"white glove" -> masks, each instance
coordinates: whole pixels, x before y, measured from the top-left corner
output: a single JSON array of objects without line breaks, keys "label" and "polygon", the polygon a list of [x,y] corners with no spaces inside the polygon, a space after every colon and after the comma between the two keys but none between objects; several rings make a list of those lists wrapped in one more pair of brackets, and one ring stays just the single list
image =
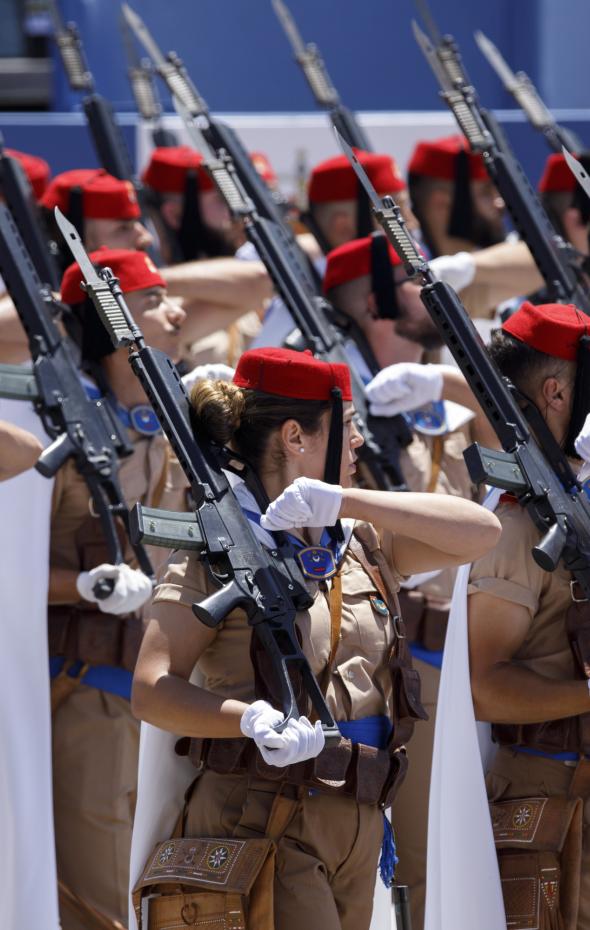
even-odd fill
[{"label": "white glove", "polygon": [[[80,573],[77,578],[76,585],[79,594],[85,600],[97,604],[100,610],[106,613],[118,615],[136,611],[150,598],[152,591],[152,584],[149,578],[142,572],[131,568],[125,564],[113,565],[105,563],[87,572]],[[101,600],[94,593],[93,589],[96,583],[106,579],[112,579],[114,583],[113,591],[105,598]]]},{"label": "white glove", "polygon": [[590,413],[586,418],[586,419],[582,428],[574,443],[577,454],[588,464],[590,461]]},{"label": "white glove", "polygon": [[460,292],[473,282],[476,271],[475,261],[472,254],[464,251],[460,251],[453,255],[442,255],[429,261],[429,267],[435,277],[451,286],[456,292]]},{"label": "white glove", "polygon": [[369,412],[375,416],[393,416],[403,412],[419,408],[425,404],[440,400],[443,387],[443,377],[441,367],[436,365],[403,362],[383,368],[365,387],[365,394],[369,403]]},{"label": "white glove", "polygon": [[198,365],[182,378],[185,388],[189,391],[195,383],[205,380],[217,380],[232,381],[234,374],[234,370],[232,367],[222,363],[210,363],[206,364]]},{"label": "white glove", "polygon": [[281,722],[284,718],[284,714],[264,700],[258,700],[248,706],[242,715],[240,722],[240,728],[242,733],[246,736],[253,739],[258,742],[266,735],[270,735],[273,726]]},{"label": "white glove", "polygon": [[306,477],[299,477],[280,494],[278,498],[271,502],[261,518],[261,526],[266,530],[273,531],[304,527],[326,527],[335,525],[339,515],[342,499],[342,487]]}]

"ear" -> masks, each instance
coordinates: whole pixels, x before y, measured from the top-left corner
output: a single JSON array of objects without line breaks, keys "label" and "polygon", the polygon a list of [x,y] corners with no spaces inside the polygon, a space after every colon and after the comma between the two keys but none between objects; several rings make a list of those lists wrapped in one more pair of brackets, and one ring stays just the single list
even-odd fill
[{"label": "ear", "polygon": [[165,198],[160,207],[160,211],[163,219],[171,229],[177,230],[180,228],[182,217],[182,203],[172,199],[173,198]]},{"label": "ear", "polygon": [[305,446],[304,434],[299,423],[293,419],[288,419],[282,425],[280,431],[280,440],[283,451],[288,456],[299,457],[301,448]]},{"label": "ear", "polygon": [[436,185],[430,192],[427,204],[425,209],[439,212],[449,210],[452,203],[452,194],[450,189]]},{"label": "ear", "polygon": [[564,391],[565,384],[560,380],[554,377],[548,377],[543,383],[541,391],[545,407],[550,408],[557,412],[562,412],[569,404],[569,400]]}]

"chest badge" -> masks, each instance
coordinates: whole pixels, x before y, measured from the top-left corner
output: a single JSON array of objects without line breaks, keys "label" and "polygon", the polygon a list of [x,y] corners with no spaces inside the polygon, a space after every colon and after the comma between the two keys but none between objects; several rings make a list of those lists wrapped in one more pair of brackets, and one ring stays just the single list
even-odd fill
[{"label": "chest badge", "polygon": [[443,435],[448,431],[444,402],[438,401],[418,410],[412,411],[409,415],[411,419],[413,428],[418,432],[428,435],[434,436]]},{"label": "chest badge", "polygon": [[389,610],[385,602],[381,597],[374,595],[370,596],[370,603],[374,610],[382,616],[389,616]]},{"label": "chest badge", "polygon": [[131,427],[140,434],[150,436],[160,432],[160,424],[154,411],[149,405],[144,405],[140,404],[133,407],[129,410],[129,418]]},{"label": "chest badge", "polygon": [[337,567],[332,550],[326,547],[318,546],[312,546],[298,550],[296,554],[303,573],[306,577],[318,580],[329,578],[333,576],[337,571]]}]

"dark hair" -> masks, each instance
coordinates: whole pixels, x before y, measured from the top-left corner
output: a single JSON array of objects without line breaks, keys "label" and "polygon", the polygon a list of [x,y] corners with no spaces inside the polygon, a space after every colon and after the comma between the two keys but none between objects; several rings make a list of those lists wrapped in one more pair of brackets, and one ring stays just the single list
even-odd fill
[{"label": "dark hair", "polygon": [[520,390],[525,394],[529,394],[531,388],[536,380],[549,376],[549,371],[557,366],[560,360],[537,350],[500,329],[492,330],[491,340],[488,349],[490,356],[499,369],[502,375],[506,377]]},{"label": "dark hair", "polygon": [[318,433],[322,415],[331,409],[330,401],[306,401],[282,397],[248,389],[243,389],[234,384],[223,381],[202,381],[194,385],[190,396],[193,413],[193,427],[197,433],[202,431],[213,441],[220,445],[226,445],[231,442],[237,452],[257,470],[267,447],[271,435],[280,428],[285,421],[295,419],[306,433]]}]

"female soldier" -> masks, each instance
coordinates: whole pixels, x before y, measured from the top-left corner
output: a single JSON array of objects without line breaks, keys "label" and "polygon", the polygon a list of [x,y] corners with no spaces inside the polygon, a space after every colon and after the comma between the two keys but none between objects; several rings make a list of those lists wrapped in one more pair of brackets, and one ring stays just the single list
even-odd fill
[{"label": "female soldier", "polygon": [[[189,552],[174,552],[156,592],[134,679],[133,712],[156,726],[191,738],[190,756],[202,773],[186,808],[186,837],[273,837],[279,841],[273,894],[276,930],[360,930],[369,926],[378,856],[384,833],[382,807],[391,803],[392,788],[405,763],[401,747],[422,711],[394,595],[403,576],[460,563],[492,548],[500,535],[496,518],[473,502],[449,496],[362,490],[352,487],[357,453],[363,441],[354,424],[348,367],[319,361],[308,354],[282,349],[259,349],[243,353],[232,382],[197,383],[191,397],[197,431],[239,453],[263,487],[267,500],[256,497],[256,481],[231,479],[237,497],[260,540],[272,549],[275,530],[290,530],[314,598],[313,607],[297,615],[301,643],[343,737],[338,747],[325,748],[322,728],[305,717],[290,722],[280,735],[272,728],[284,716],[262,697],[273,701],[272,684],[263,658],[251,647],[252,631],[242,610],[234,610],[215,631],[196,621],[190,607],[215,589],[204,566]],[[202,688],[189,682],[195,663],[205,678]],[[326,572],[318,583],[315,571],[318,557],[326,560]]]}]

